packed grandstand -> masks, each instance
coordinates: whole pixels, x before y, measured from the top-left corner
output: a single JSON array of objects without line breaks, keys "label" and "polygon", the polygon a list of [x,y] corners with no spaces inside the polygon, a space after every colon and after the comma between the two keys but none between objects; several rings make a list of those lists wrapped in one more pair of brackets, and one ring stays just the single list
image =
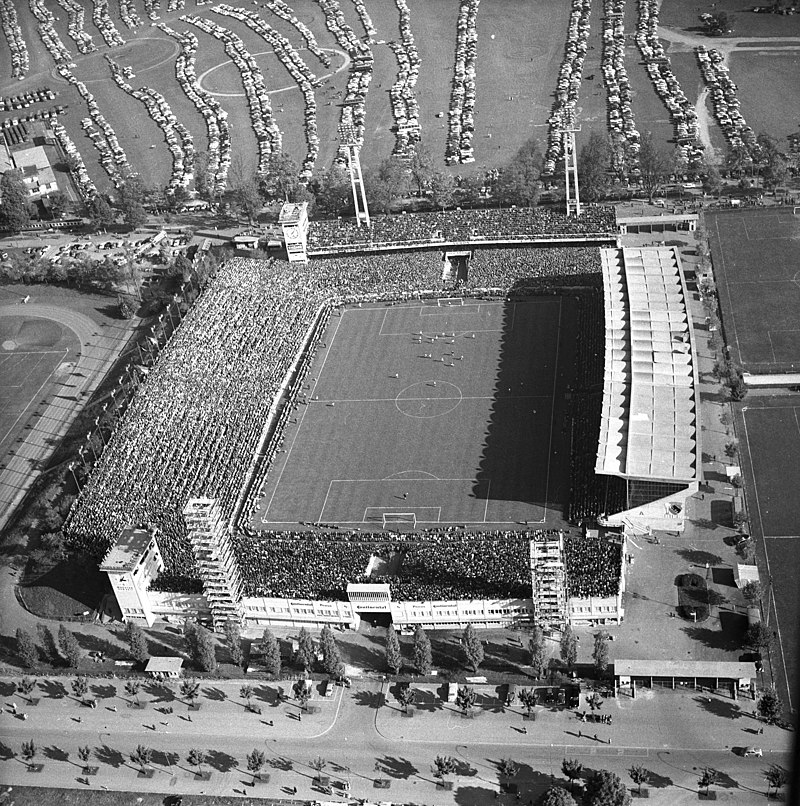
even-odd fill
[{"label": "packed grandstand", "polygon": [[[285,417],[276,420],[260,463],[253,461],[271,405],[298,355],[303,356],[286,397],[290,403],[302,383],[316,342],[333,307],[368,301],[395,301],[456,294],[487,296],[551,293],[554,288],[574,293],[580,299],[576,383],[570,394],[573,436],[572,491],[567,512],[576,523],[604,512],[606,480],[593,475],[602,387],[604,333],[599,252],[591,246],[475,249],[466,282],[455,288],[443,279],[440,253],[419,251],[373,255],[348,254],[297,265],[281,261],[234,258],[223,264],[187,314],[140,386],[70,514],[66,529],[72,541],[99,559],[124,526],[133,523],[155,523],[167,569],[155,586],[164,590],[200,590],[181,512],[189,497],[216,497],[227,520],[235,517],[234,544],[248,595],[340,599],[348,582],[360,581],[371,557],[401,556],[400,570],[387,578],[395,599],[521,596],[530,591],[529,532],[499,532],[452,529],[401,536],[389,533],[251,532],[246,525],[280,439]],[[597,585],[584,575],[578,578],[581,595],[607,595],[618,560],[597,554]],[[613,225],[607,215],[598,218],[608,236]],[[570,222],[562,216],[557,227],[567,233]],[[317,325],[310,344],[304,342],[313,325]],[[548,228],[557,214],[548,213]]]}]

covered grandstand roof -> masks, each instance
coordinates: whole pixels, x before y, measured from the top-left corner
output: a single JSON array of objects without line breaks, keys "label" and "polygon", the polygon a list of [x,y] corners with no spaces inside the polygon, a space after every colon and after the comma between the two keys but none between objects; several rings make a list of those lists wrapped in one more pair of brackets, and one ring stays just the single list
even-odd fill
[{"label": "covered grandstand roof", "polygon": [[606,320],[604,392],[596,472],[628,478],[681,482],[694,481],[697,477],[697,452],[695,364],[679,256],[673,247],[601,249],[604,284]]}]

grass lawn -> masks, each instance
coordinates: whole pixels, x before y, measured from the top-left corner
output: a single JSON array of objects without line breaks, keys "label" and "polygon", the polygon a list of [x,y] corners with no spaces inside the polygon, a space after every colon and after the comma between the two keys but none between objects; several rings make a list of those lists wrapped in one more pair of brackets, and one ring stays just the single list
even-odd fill
[{"label": "grass lawn", "polygon": [[[7,795],[0,795],[0,806],[46,806],[164,806],[166,794],[139,792],[99,791],[87,788],[79,789],[66,789],[30,787],[13,787],[13,800]],[[264,799],[258,798],[193,795],[182,795],[182,806],[262,806]]]}]

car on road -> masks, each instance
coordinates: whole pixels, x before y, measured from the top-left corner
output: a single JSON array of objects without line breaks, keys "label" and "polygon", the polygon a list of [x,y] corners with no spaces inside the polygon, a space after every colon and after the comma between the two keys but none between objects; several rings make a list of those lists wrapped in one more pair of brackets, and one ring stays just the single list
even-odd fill
[{"label": "car on road", "polygon": [[761,747],[748,746],[743,749],[742,756],[746,758],[751,756],[760,758],[763,757],[763,751]]}]

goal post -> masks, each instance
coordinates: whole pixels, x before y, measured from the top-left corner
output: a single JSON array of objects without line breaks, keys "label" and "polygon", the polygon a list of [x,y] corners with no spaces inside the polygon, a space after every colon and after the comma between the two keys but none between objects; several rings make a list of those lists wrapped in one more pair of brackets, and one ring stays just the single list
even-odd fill
[{"label": "goal post", "polygon": [[412,528],[416,528],[417,521],[415,512],[384,512],[382,515],[382,524],[383,528],[387,528],[395,524],[401,524]]},{"label": "goal post", "polygon": [[453,297],[451,298],[437,298],[437,307],[460,307],[464,305],[463,297]]}]

